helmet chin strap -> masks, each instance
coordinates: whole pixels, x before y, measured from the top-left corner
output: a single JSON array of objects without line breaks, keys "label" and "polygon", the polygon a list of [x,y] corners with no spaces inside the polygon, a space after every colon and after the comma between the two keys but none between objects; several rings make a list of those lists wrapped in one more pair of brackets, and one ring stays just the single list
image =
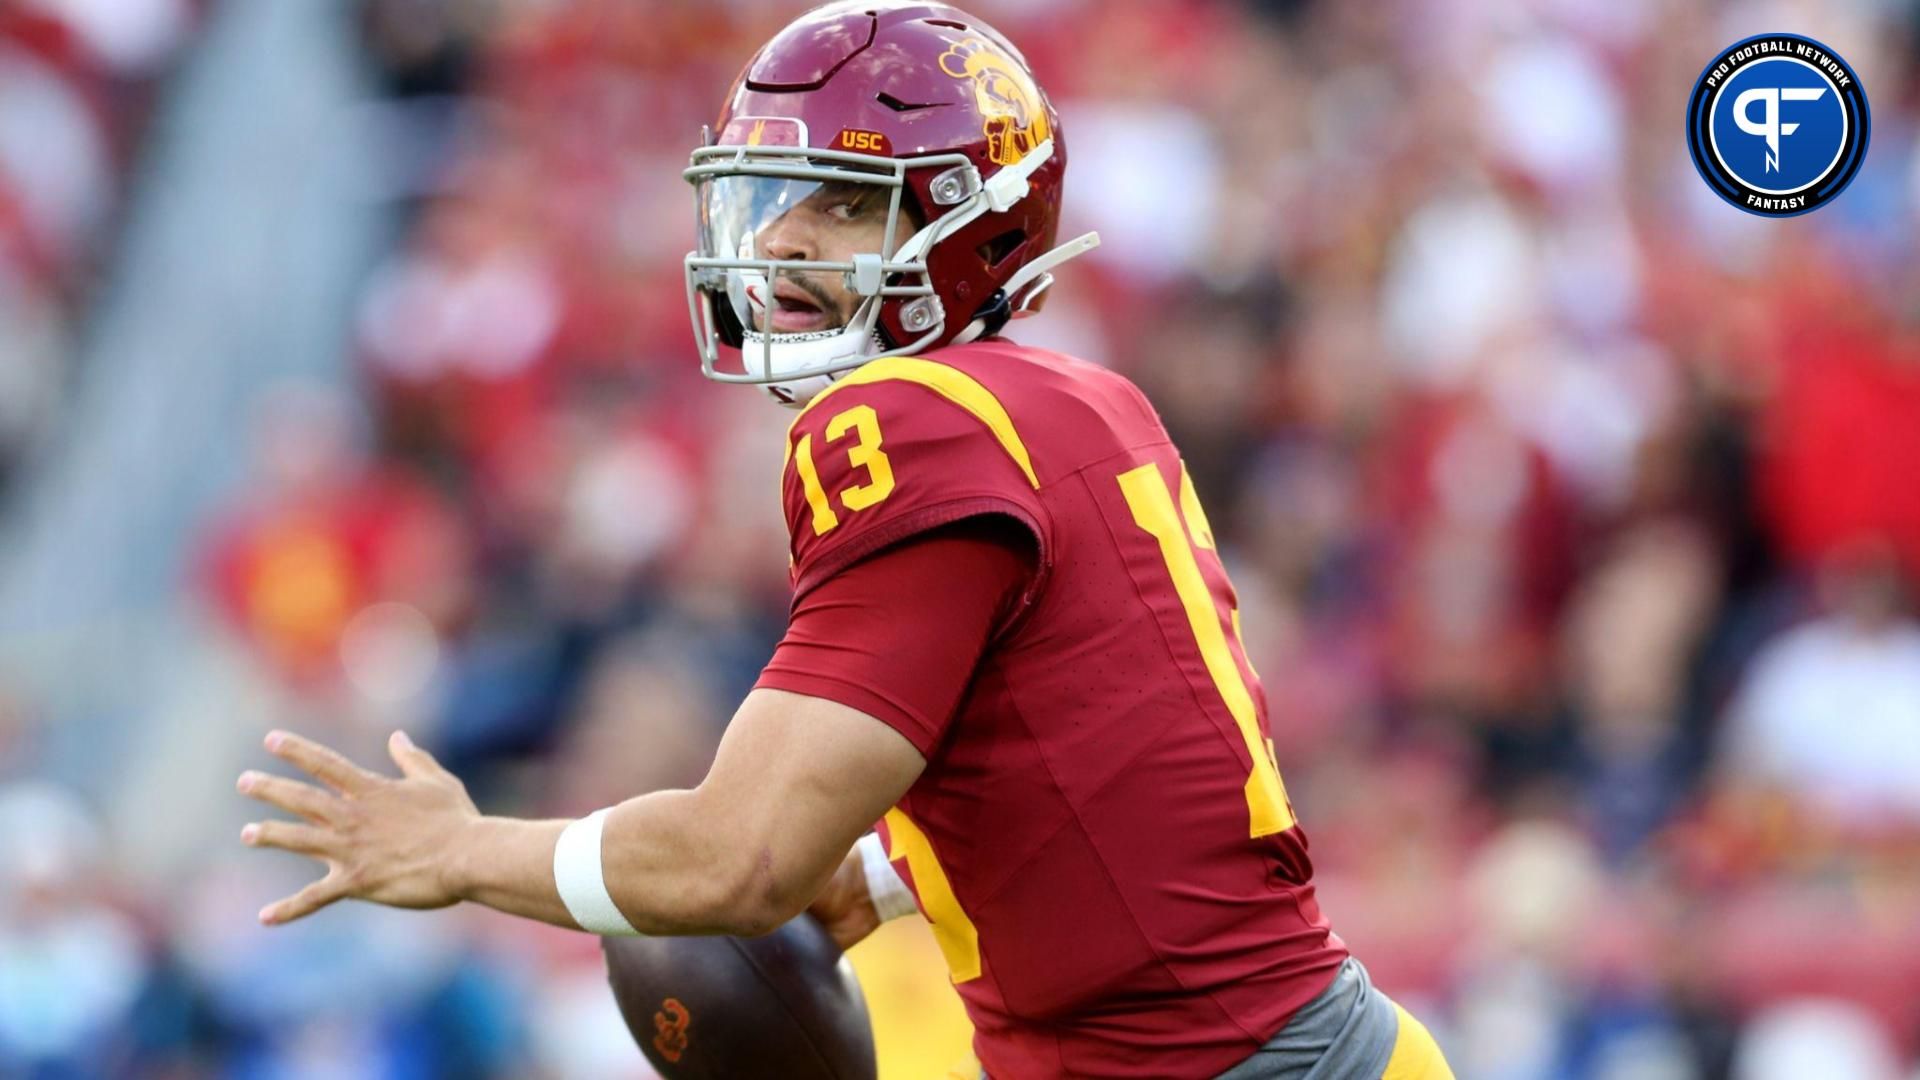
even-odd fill
[{"label": "helmet chin strap", "polygon": [[1003,287],[1008,296],[1018,301],[1021,292],[1028,284],[1047,276],[1052,269],[1070,260],[1093,250],[1099,246],[1100,240],[1097,232],[1089,231],[1052,249],[1021,266],[1009,279]]},{"label": "helmet chin strap", "polygon": [[[1100,242],[1097,232],[1090,231],[1054,248],[1030,261],[1017,270],[1002,287],[1002,292],[1014,305],[1015,317],[1024,311],[1028,302],[1052,284],[1050,270],[1097,247]],[[988,320],[975,317],[950,343],[956,345],[967,344],[979,338],[987,328]],[[1031,284],[1035,286],[1031,294],[1024,302],[1019,294]]]},{"label": "helmet chin strap", "polygon": [[748,371],[763,378],[776,377],[787,371],[801,372],[795,378],[762,383],[763,389],[779,404],[799,408],[832,382],[836,375],[816,370],[880,351],[876,334],[856,317],[856,321],[839,331],[807,340],[776,340],[786,335],[775,335],[769,362],[767,336],[752,330],[743,331],[742,361]]}]

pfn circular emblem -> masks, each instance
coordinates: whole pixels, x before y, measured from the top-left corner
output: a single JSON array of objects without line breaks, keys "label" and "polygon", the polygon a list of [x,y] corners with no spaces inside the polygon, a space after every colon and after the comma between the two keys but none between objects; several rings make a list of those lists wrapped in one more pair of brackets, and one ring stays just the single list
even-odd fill
[{"label": "pfn circular emblem", "polygon": [[1837,197],[1858,173],[1869,145],[1870,119],[1867,97],[1854,70],[1840,57],[1816,40],[1795,34],[1765,34],[1738,41],[1713,58],[1700,75],[1688,103],[1687,132],[1691,158],[1703,178],[1719,196],[1743,210],[1762,216],[1787,217],[1809,212]]}]

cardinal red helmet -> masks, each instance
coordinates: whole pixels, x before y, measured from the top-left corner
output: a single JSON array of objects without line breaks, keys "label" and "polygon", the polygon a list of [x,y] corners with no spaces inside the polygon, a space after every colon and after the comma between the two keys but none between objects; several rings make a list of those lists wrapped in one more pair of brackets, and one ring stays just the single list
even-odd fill
[{"label": "cardinal red helmet", "polygon": [[[764,384],[782,402],[799,405],[840,373],[877,357],[921,352],[992,333],[1010,317],[1036,309],[1055,265],[1096,245],[1093,233],[1055,248],[1066,153],[1060,122],[1018,50],[990,25],[946,4],[844,0],[804,13],[761,48],[736,80],[722,113],[683,175],[697,187],[699,247],[686,258],[688,293],[704,372],[718,380]],[[764,241],[766,232],[797,206],[838,199],[841,208],[860,198],[832,193],[854,190],[886,203],[885,227],[875,247],[842,260],[772,257]],[[797,278],[836,273],[859,302],[844,324],[784,333],[775,321],[775,294],[797,296]],[[741,348],[743,372],[721,372],[717,366],[722,345]]]}]

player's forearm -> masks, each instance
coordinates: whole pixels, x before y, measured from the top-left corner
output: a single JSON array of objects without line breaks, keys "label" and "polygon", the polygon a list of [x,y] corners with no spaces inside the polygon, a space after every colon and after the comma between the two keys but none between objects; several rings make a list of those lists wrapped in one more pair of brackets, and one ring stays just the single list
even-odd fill
[{"label": "player's forearm", "polygon": [[[665,790],[625,801],[607,816],[601,847],[602,872],[607,892],[628,922],[644,934],[755,933],[770,929],[792,913],[793,903],[777,901],[785,891],[771,880],[771,859],[753,865],[725,841],[723,821],[702,811],[698,792]],[[558,891],[554,876],[554,849],[568,822],[488,817],[477,822],[453,860],[459,896],[510,914],[577,929],[577,924]]]},{"label": "player's forearm", "polygon": [[482,817],[467,830],[464,840],[448,853],[453,891],[462,898],[511,914],[572,929],[578,927],[558,893],[553,872],[553,851],[567,822],[563,820],[530,820],[501,817]]}]

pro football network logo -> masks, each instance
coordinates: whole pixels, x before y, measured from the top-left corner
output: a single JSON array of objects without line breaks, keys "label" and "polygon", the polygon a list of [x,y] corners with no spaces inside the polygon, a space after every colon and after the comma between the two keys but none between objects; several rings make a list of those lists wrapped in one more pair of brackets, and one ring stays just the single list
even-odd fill
[{"label": "pro football network logo", "polygon": [[1766,34],[1744,39],[1723,50],[1704,69],[1688,102],[1687,130],[1690,153],[1695,166],[1715,193],[1744,211],[1767,217],[1787,217],[1809,212],[1836,198],[1858,174],[1869,144],[1870,116],[1865,92],[1854,70],[1822,43],[1797,34]]}]

